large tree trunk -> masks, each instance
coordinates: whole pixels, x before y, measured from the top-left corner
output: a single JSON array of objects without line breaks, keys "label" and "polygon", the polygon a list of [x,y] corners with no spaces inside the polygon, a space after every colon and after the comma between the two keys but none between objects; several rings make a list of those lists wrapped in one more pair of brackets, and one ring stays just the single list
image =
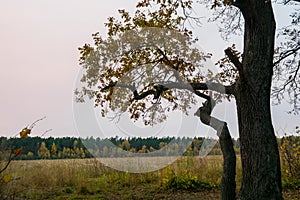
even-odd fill
[{"label": "large tree trunk", "polygon": [[262,89],[258,92],[250,92],[247,84],[241,84],[239,87],[239,91],[237,101],[239,124],[242,164],[243,172],[242,187],[240,193],[240,199],[250,200],[257,199],[261,200],[266,199],[270,200],[271,199],[277,200],[282,199],[281,192],[282,191],[281,184],[281,178],[279,154],[276,139],[271,121],[269,101],[267,94],[267,90]]},{"label": "large tree trunk", "polygon": [[270,96],[273,66],[275,23],[271,2],[263,0],[242,0],[239,6],[243,14],[245,21],[244,50],[242,66],[240,73],[240,77],[236,85],[236,89],[235,93],[238,116],[240,137],[241,152],[241,156],[243,172],[242,185],[240,193],[240,199],[247,200],[282,199],[281,175],[279,153],[271,118],[270,101]]}]

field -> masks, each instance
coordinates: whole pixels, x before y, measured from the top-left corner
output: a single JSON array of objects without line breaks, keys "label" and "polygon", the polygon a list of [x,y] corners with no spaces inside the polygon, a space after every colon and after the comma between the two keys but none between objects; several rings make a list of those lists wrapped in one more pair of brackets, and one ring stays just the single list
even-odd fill
[{"label": "field", "polygon": [[[222,156],[209,156],[204,158],[196,157],[183,157],[179,159],[172,164],[162,169],[153,172],[143,173],[131,173],[118,171],[105,166],[99,160],[93,159],[44,160],[24,161],[13,161],[6,172],[6,176],[9,181],[1,186],[2,198],[21,199],[125,199],[216,199],[220,199],[219,185],[221,180],[222,168]],[[299,191],[284,191],[285,199],[299,199],[300,196]],[[241,166],[240,161],[238,158],[237,169],[237,186],[240,187],[241,173]],[[112,162],[125,162],[124,158],[118,161],[114,160]],[[164,157],[155,159],[166,159]],[[147,167],[147,165],[139,167]]]}]

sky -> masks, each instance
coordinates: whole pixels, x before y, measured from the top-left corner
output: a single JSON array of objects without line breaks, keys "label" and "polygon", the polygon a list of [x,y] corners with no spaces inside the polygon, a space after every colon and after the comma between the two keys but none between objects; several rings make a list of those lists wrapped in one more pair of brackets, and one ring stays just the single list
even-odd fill
[{"label": "sky", "polygon": [[[21,129],[38,119],[46,116],[46,119],[39,122],[32,132],[31,136],[41,136],[47,129],[54,129],[45,135],[54,137],[71,136],[85,136],[101,130],[101,136],[110,136],[119,131],[121,136],[125,136],[129,131],[132,136],[150,136],[158,135],[150,132],[154,130],[162,136],[171,132],[182,131],[198,135],[200,123],[194,118],[189,120],[180,114],[176,113],[171,116],[170,120],[152,129],[139,126],[125,119],[118,125],[112,123],[105,119],[99,119],[90,105],[74,105],[73,92],[78,83],[78,79],[80,72],[78,47],[92,42],[92,34],[99,31],[105,33],[104,24],[109,16],[116,15],[118,9],[124,8],[132,12],[135,8],[135,1],[113,0],[109,1],[93,0],[84,1],[80,0],[45,0],[41,1],[35,0],[12,0],[1,2],[0,13],[0,87],[1,94],[0,103],[0,135],[10,137],[17,135]],[[229,41],[222,40],[217,25],[203,23],[202,27],[196,27],[194,32],[199,39],[199,45],[207,52],[211,52],[214,56],[212,62],[223,56],[223,50],[235,42],[238,48],[242,48],[241,38],[234,37]],[[287,105],[273,107],[272,111],[275,129],[280,135],[284,132],[291,133],[300,120],[299,116],[287,114],[288,109]],[[234,101],[217,107],[216,115],[228,123],[233,136],[237,137],[237,124]],[[282,24],[286,22],[286,10],[280,9],[277,24]],[[205,17],[206,13],[202,10],[199,14]],[[203,128],[208,134],[212,134],[207,128]],[[130,132],[136,130],[136,133]]]}]

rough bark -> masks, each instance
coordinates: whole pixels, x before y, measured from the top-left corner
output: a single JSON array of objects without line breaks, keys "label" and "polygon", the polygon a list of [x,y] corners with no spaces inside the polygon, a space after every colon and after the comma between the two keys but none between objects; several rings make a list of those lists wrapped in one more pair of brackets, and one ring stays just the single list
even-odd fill
[{"label": "rough bark", "polygon": [[214,106],[212,100],[208,99],[198,110],[195,114],[200,117],[200,121],[216,130],[218,135],[221,148],[223,156],[223,169],[221,185],[221,192],[222,200],[232,200],[236,199],[236,184],[235,180],[236,170],[236,157],[231,136],[226,122],[221,121],[215,118],[210,116]]},{"label": "rough bark", "polygon": [[279,152],[271,118],[270,101],[270,97],[273,68],[274,40],[275,30],[275,22],[271,2],[263,0],[245,0],[241,1],[237,0],[237,4],[241,11],[245,20],[244,49],[242,67],[240,71],[240,77],[236,85],[236,89],[235,93],[238,117],[241,151],[241,156],[243,173],[241,190],[239,196],[241,200],[260,199],[258,200],[282,199],[282,191]]},{"label": "rough bark", "polygon": [[[248,90],[246,84],[240,84],[237,101],[241,150],[242,168],[243,170],[242,185],[240,193],[240,199],[250,200],[251,199],[261,199],[259,200],[268,199],[282,199],[281,192],[281,179],[279,155],[277,146],[276,137],[275,137],[271,120],[268,96],[264,97],[259,97]],[[265,96],[266,91],[261,91],[260,95]]]}]

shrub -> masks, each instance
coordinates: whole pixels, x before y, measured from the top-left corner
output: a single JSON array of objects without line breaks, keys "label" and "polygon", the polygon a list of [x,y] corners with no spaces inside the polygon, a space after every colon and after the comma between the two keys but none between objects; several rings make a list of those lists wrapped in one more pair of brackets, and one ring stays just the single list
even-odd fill
[{"label": "shrub", "polygon": [[282,138],[280,147],[280,151],[281,159],[282,163],[283,187],[287,189],[296,189],[300,188],[300,137],[298,136],[297,135],[300,135],[300,131],[299,127],[296,127],[296,135],[286,136],[286,135]]},{"label": "shrub", "polygon": [[209,183],[204,182],[200,180],[195,177],[183,177],[175,176],[173,177],[167,181],[166,186],[169,189],[179,190],[196,191],[209,190],[213,188]]}]

